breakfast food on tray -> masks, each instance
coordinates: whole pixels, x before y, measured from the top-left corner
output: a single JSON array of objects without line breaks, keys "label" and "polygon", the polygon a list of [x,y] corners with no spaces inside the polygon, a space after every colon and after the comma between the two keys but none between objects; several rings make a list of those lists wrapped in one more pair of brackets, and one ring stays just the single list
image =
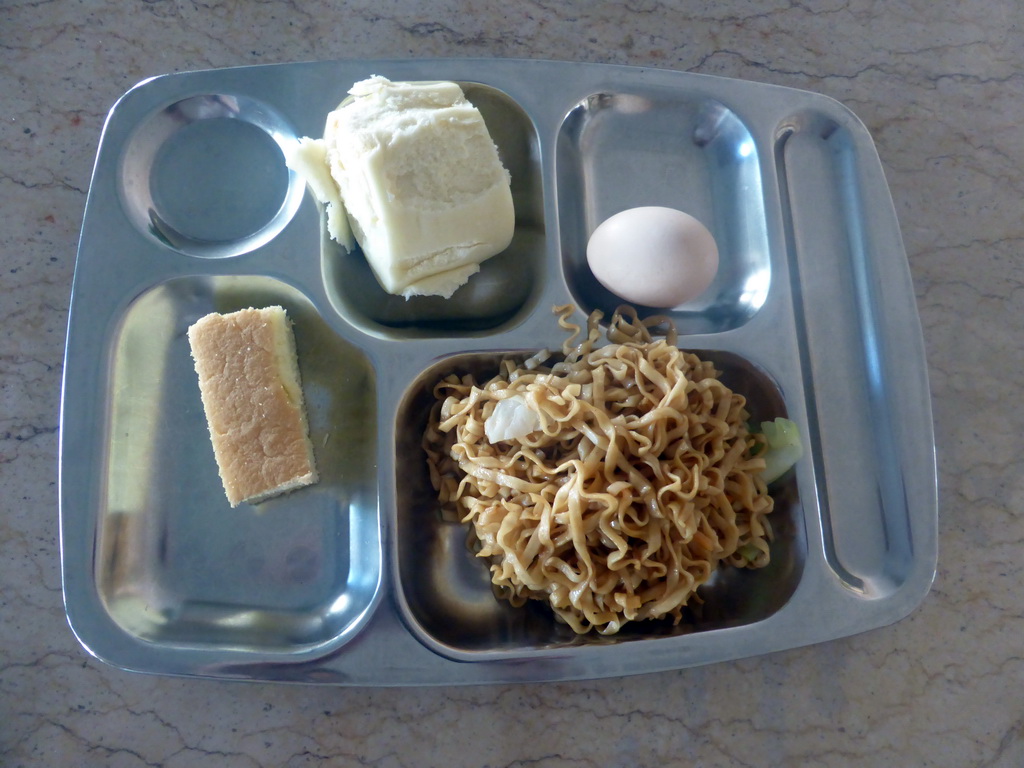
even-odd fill
[{"label": "breakfast food on tray", "polygon": [[253,503],[318,481],[300,381],[293,332],[285,310],[278,305],[260,309],[250,308],[224,315],[212,312],[188,328],[188,336],[198,378],[202,400],[221,480],[232,508],[243,502]]},{"label": "breakfast food on tray", "polygon": [[302,137],[291,147],[286,158],[288,166],[300,173],[318,201],[324,205],[328,232],[331,238],[349,250],[354,249],[354,239],[348,221],[345,206],[341,199],[337,185],[331,176],[327,158],[327,150],[325,140]]},{"label": "breakfast food on tray", "polygon": [[714,237],[700,221],[685,212],[665,207],[649,206],[625,210],[610,217],[595,229],[588,242],[587,260],[593,274],[605,288],[628,302],[659,308],[670,308],[694,299],[708,289],[718,271],[719,257]]},{"label": "breakfast food on tray", "polygon": [[723,384],[712,364],[674,346],[674,333],[655,341],[649,330],[654,321],[641,321],[625,307],[616,312],[608,329],[608,345],[598,346],[600,312],[591,316],[585,340],[572,347],[581,329],[567,321],[572,307],[558,307],[560,325],[575,332],[563,347],[563,360],[545,367],[543,353],[524,361],[505,360],[496,376],[482,383],[469,376],[451,375],[436,384],[434,405],[423,441],[431,477],[446,517],[471,524],[477,555],[488,560],[495,592],[517,606],[531,599],[543,601],[576,632],[616,633],[628,622],[666,617],[679,621],[684,607],[720,565],[759,569],[768,564],[773,502],[763,477],[768,446],[764,435],[749,430],[745,398]]},{"label": "breakfast food on tray", "polygon": [[[447,298],[479,270],[479,263],[507,248],[514,232],[514,212],[509,177],[479,110],[466,99],[460,87],[454,82],[392,82],[376,75],[353,85],[348,98],[328,115],[323,140],[304,139],[288,158],[292,165],[305,173],[316,196],[328,206],[328,224],[332,237],[350,248],[349,232],[337,218],[343,205],[353,234],[383,288],[389,293],[405,296],[438,295]],[[326,161],[330,179],[322,172]]]}]

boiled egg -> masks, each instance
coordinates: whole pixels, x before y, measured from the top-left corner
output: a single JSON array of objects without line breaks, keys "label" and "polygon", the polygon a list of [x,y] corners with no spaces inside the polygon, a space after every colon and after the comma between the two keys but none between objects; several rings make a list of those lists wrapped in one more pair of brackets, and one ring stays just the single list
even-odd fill
[{"label": "boiled egg", "polygon": [[682,211],[665,207],[647,206],[628,209],[614,215],[603,222],[592,233],[587,246],[587,261],[596,279],[607,289],[628,302],[658,308],[674,307],[694,299],[706,291],[714,279],[720,263],[716,242],[707,227],[694,217]]}]

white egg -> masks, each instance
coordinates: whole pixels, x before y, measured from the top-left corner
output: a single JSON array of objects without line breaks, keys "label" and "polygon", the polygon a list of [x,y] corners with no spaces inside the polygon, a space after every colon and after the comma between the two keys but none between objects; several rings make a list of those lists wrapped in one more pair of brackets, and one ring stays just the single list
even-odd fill
[{"label": "white egg", "polygon": [[629,302],[659,308],[671,308],[692,300],[707,290],[717,273],[719,262],[718,250],[713,235],[699,220],[684,212],[672,208],[651,206],[628,209],[614,215],[603,222],[592,233],[587,246],[587,260],[594,275],[605,288]]}]

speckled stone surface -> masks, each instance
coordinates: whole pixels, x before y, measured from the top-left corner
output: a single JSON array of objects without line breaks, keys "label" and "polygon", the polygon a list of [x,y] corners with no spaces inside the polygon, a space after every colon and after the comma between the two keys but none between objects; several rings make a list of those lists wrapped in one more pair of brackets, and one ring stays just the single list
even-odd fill
[{"label": "speckled stone surface", "polygon": [[[756,2],[457,2],[181,2],[177,0],[45,2],[0,1],[0,318],[0,666],[0,764],[7,766],[380,766],[780,766],[1018,766],[1024,764],[1024,518],[1024,407],[1024,7],[1017,0]],[[628,63],[737,77],[820,91],[848,104],[871,129],[889,180],[912,269],[929,359],[940,473],[940,562],[935,586],[917,612],[893,626],[843,640],[755,659],[663,674],[582,683],[423,689],[310,688],[147,677],[111,669],[83,653],[64,620],[60,584],[56,468],[61,361],[76,246],[95,149],[105,114],[121,93],[148,76],[189,69],[316,59],[413,56],[495,56]]]}]

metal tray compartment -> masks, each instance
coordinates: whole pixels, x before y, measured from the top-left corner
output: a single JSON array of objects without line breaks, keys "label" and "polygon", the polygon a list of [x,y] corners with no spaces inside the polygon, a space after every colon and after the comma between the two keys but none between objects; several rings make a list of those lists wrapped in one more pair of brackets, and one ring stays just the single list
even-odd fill
[{"label": "metal tray compartment", "polygon": [[[382,568],[375,520],[376,494],[372,457],[375,429],[372,371],[363,355],[333,334],[309,302],[294,289],[267,277],[181,277],[151,287],[131,304],[112,343],[112,369],[108,403],[107,480],[98,513],[97,589],[109,616],[125,631],[153,644],[227,646],[252,651],[298,654],[342,639],[372,604]],[[275,498],[254,509],[212,504],[210,494],[220,483],[208,446],[205,416],[197,404],[198,384],[190,364],[186,328],[209,311],[229,312],[253,305],[284,305],[295,324],[303,387],[308,403],[311,439],[316,441],[321,481],[299,500]]]},{"label": "metal tray compartment", "polygon": [[[428,646],[445,656],[468,661],[529,656],[592,645],[612,645],[672,637],[754,623],[770,617],[785,605],[798,585],[806,555],[806,543],[799,518],[800,506],[795,480],[780,481],[773,493],[777,505],[770,519],[775,537],[770,565],[760,570],[722,568],[698,591],[704,602],[693,606],[678,626],[669,621],[632,622],[615,635],[602,637],[594,633],[583,638],[558,621],[547,607],[533,600],[519,609],[494,598],[486,567],[467,548],[467,526],[439,519],[436,496],[430,483],[418,438],[424,434],[434,384],[446,375],[473,373],[479,382],[496,374],[503,355],[479,353],[455,355],[430,367],[416,379],[398,411],[395,449],[404,470],[396,501],[399,586],[407,608],[409,625]],[[755,422],[787,415],[780,392],[766,375],[735,354],[705,350],[701,356],[713,362],[727,385],[748,397],[748,407]]]},{"label": "metal tray compartment", "polygon": [[598,283],[585,262],[588,235],[606,218],[626,208],[648,205],[662,205],[687,211],[709,227],[720,250],[720,269],[712,286],[699,298],[669,313],[682,334],[722,332],[742,326],[763,306],[769,290],[771,275],[764,196],[760,192],[762,171],[759,154],[749,130],[732,110],[706,95],[677,88],[635,87],[628,90],[590,94],[571,110],[558,131],[556,165],[561,244],[567,282],[576,302],[585,310],[599,309],[609,316],[621,300]]},{"label": "metal tray compartment", "polygon": [[[573,679],[650,672],[743,657],[835,638],[897,621],[923,600],[935,572],[937,520],[934,448],[923,347],[906,260],[882,171],[867,131],[846,108],[817,94],[678,72],[539,61],[436,60],[319,62],[188,73],[155,78],[129,91],[111,111],[101,139],[83,226],[70,313],[61,419],[61,530],[65,603],[71,627],[88,651],[121,668],[167,674],[356,685],[389,685]],[[608,215],[638,205],[665,205],[689,211],[710,226],[721,250],[721,271],[703,297],[669,311],[680,333],[679,345],[714,361],[731,387],[747,396],[755,420],[785,415],[797,422],[805,437],[806,455],[774,491],[772,563],[760,571],[721,570],[701,591],[704,600],[678,624],[645,621],[610,637],[576,636],[539,604],[513,609],[492,596],[485,566],[466,549],[466,528],[440,520],[420,445],[435,382],[449,372],[493,373],[501,357],[559,348],[564,337],[550,308],[571,301],[581,322],[594,309],[609,313],[620,302],[594,280],[585,263],[589,234]],[[512,178],[517,221],[514,241],[451,299],[390,297],[379,288],[363,258],[328,240],[319,207],[284,162],[284,150],[301,135],[315,136],[351,84],[370,75],[458,81],[483,114]],[[184,331],[204,313],[273,304],[284,305],[293,319],[320,484],[251,507],[229,508],[218,478]]]},{"label": "metal tray compartment", "polygon": [[367,333],[390,339],[401,339],[476,334],[493,331],[526,311],[542,280],[545,245],[543,183],[537,136],[529,117],[519,105],[497,89],[476,83],[462,83],[465,95],[481,112],[507,168],[512,169],[512,192],[516,215],[516,226],[512,243],[506,250],[484,262],[479,273],[460,289],[457,301],[438,297],[419,297],[409,300],[386,293],[380,286],[361,252],[350,253],[329,239],[324,228],[321,246],[322,267],[328,300],[342,318]]}]

